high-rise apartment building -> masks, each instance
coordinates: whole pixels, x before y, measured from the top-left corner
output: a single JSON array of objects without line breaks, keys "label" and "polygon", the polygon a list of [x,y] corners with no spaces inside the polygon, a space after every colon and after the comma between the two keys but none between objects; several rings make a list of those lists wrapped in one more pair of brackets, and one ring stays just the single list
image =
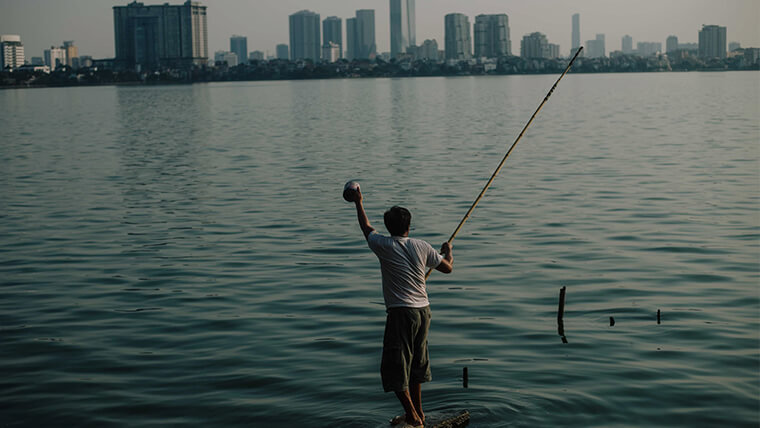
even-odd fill
[{"label": "high-rise apartment building", "polygon": [[375,10],[364,9],[356,11],[355,31],[356,35],[355,57],[359,59],[370,59],[374,58],[377,52],[376,48],[375,27]]},{"label": "high-rise apartment building", "polygon": [[549,43],[547,37],[543,34],[539,32],[535,32],[524,36],[521,42],[521,56],[524,58],[555,58],[559,57],[559,45]]},{"label": "high-rise apartment building", "polygon": [[572,15],[572,27],[571,40],[572,38],[571,45],[571,56],[577,51],[580,46],[580,42],[581,38],[580,33],[580,15],[577,13]]},{"label": "high-rise apartment building", "polygon": [[404,54],[409,47],[416,46],[416,29],[415,6],[415,0],[390,0],[390,27],[391,49],[391,57],[394,58],[400,54]]},{"label": "high-rise apartment building", "polygon": [[495,14],[493,15],[480,15],[476,17],[474,27],[474,57],[481,57],[496,58],[511,55],[511,45],[508,18],[507,14]]},{"label": "high-rise apartment building", "polygon": [[314,12],[303,10],[289,16],[290,44],[290,56],[291,60],[311,59],[315,62],[319,61],[321,56],[320,15]]},{"label": "high-rise apartment building", "polygon": [[667,37],[666,42],[666,53],[672,52],[678,50],[678,37],[674,35],[671,35]]},{"label": "high-rise apartment building", "polygon": [[58,48],[51,46],[52,48],[44,50],[44,59],[45,65],[49,66],[52,71],[59,67],[66,65],[66,51],[62,48]]},{"label": "high-rise apartment building", "polygon": [[25,57],[24,48],[19,35],[2,35],[0,38],[0,70],[7,68],[14,69],[25,64]]},{"label": "high-rise apartment building", "polygon": [[78,48],[74,45],[74,41],[63,41],[63,48],[66,52],[66,65],[70,67],[78,68]]},{"label": "high-rise apartment building", "polygon": [[700,57],[707,58],[726,58],[726,44],[727,40],[726,35],[726,27],[723,27],[715,25],[703,25],[702,29],[699,31],[698,48]]},{"label": "high-rise apartment building", "polygon": [[733,41],[728,43],[728,52],[731,52],[738,49],[741,49],[741,45],[739,42]]},{"label": "high-rise apartment building", "polygon": [[183,5],[171,5],[167,3],[160,5],[148,5],[135,1],[125,6],[114,6],[115,63],[117,67],[147,69],[170,68],[187,68],[208,64],[208,43],[206,7],[197,2],[188,0]]},{"label": "high-rise apartment building", "polygon": [[338,59],[343,57],[342,19],[335,16],[325,18],[323,22],[323,54],[325,46],[329,46],[330,43],[337,45],[339,50],[339,54]]},{"label": "high-rise apartment building", "polygon": [[245,63],[248,56],[247,39],[248,38],[244,36],[234,35],[230,38],[230,52],[236,53],[239,63]]},{"label": "high-rise apartment building", "polygon": [[631,36],[629,35],[625,35],[622,37],[621,44],[621,49],[623,54],[632,54],[633,52],[633,40]]},{"label": "high-rise apartment building", "polygon": [[605,36],[604,34],[597,34],[595,40],[588,40],[586,43],[587,57],[594,58],[606,57]]},{"label": "high-rise apartment building", "polygon": [[357,41],[356,24],[356,17],[346,19],[346,58],[353,61],[356,57],[358,40]]},{"label": "high-rise apartment building", "polygon": [[445,56],[447,60],[469,60],[472,56],[472,42],[469,19],[466,15],[459,13],[453,13],[445,16]]}]

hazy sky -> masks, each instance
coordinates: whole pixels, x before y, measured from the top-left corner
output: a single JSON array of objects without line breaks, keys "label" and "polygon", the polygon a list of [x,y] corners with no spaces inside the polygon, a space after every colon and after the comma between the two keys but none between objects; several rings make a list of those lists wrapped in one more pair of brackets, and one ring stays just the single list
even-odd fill
[{"label": "hazy sky", "polygon": [[[444,14],[455,12],[467,14],[472,24],[476,15],[483,13],[508,13],[513,54],[518,54],[522,35],[536,31],[546,34],[551,43],[558,43],[562,54],[566,55],[570,50],[571,14],[580,12],[582,44],[599,33],[605,33],[607,51],[620,50],[622,35],[632,35],[635,44],[639,41],[661,42],[664,49],[666,36],[677,35],[680,42],[696,42],[701,24],[715,24],[727,27],[727,41],[739,41],[743,47],[760,47],[760,0],[416,0],[418,45],[425,39],[435,38],[443,50]],[[247,36],[249,51],[260,50],[274,54],[275,44],[288,42],[288,15],[302,9],[308,9],[320,14],[322,19],[334,15],[344,19],[354,16],[356,9],[375,9],[378,52],[389,51],[389,0],[206,0],[201,2],[208,7],[209,55],[218,50],[229,50],[229,35],[236,34]],[[43,50],[53,45],[61,45],[63,40],[74,40],[80,54],[101,58],[114,57],[112,5],[127,5],[128,0],[0,0],[0,34],[20,34],[25,45],[27,58],[42,56]],[[166,1],[178,5],[184,0],[142,0],[147,4],[160,4]]]}]

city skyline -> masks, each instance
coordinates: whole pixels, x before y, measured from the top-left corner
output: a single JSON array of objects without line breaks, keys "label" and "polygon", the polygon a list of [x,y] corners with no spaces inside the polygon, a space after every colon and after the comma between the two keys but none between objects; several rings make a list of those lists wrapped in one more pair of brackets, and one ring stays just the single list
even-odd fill
[{"label": "city skyline", "polygon": [[[571,3],[555,0],[544,0],[530,4],[489,0],[472,0],[465,3],[452,0],[417,0],[416,13],[417,41],[434,38],[442,49],[444,42],[444,15],[451,13],[463,13],[473,23],[477,15],[506,13],[509,17],[512,40],[519,40],[526,34],[540,32],[559,45],[561,55],[567,55],[571,45],[571,17],[575,12],[581,15],[581,42],[594,39],[596,34],[606,34],[607,52],[621,49],[621,38],[629,34],[635,42],[661,42],[664,46],[667,36],[676,35],[681,43],[696,42],[703,24],[713,24],[727,27],[727,41],[737,41],[744,47],[760,47],[760,31],[755,22],[760,10],[760,3],[747,0],[732,0],[720,3],[698,0],[674,0],[665,6],[650,0],[643,0],[634,4],[621,3],[611,4],[602,0],[579,0]],[[44,49],[59,45],[65,40],[74,40],[81,54],[101,58],[114,58],[112,6],[127,5],[129,1],[70,0],[64,4],[50,0],[0,0],[0,7],[4,12],[0,18],[0,34],[20,34],[28,58],[43,55]],[[288,16],[307,7],[322,16],[337,16],[345,20],[353,16],[358,9],[375,9],[377,52],[390,52],[390,9],[388,0],[318,0],[309,2],[285,0],[267,8],[266,13],[241,0],[229,0],[224,3],[201,2],[208,7],[209,52],[228,49],[231,35],[236,34],[247,37],[249,50],[260,50],[274,56],[276,44],[288,43]],[[162,2],[143,1],[147,5]],[[181,0],[170,4],[183,4]]]}]

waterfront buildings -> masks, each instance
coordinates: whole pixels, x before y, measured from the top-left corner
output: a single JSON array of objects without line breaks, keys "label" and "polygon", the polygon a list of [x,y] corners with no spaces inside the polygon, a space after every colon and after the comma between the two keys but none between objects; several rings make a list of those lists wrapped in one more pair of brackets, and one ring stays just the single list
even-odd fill
[{"label": "waterfront buildings", "polygon": [[507,14],[495,14],[493,15],[480,15],[476,17],[474,27],[474,56],[479,57],[496,58],[511,55],[511,45],[508,18]]},{"label": "waterfront buildings", "polygon": [[227,51],[216,51],[214,55],[214,59],[215,63],[225,63],[229,67],[233,67],[237,66],[240,59],[239,58],[236,53]]},{"label": "waterfront buildings", "polygon": [[330,41],[324,44],[322,48],[322,60],[323,60],[329,63],[333,63],[337,61],[341,58],[340,51],[340,46],[335,43]]},{"label": "waterfront buildings", "polygon": [[445,16],[444,20],[445,28],[445,56],[446,60],[469,60],[472,56],[472,41],[470,29],[469,19],[466,15],[459,13],[452,13]]},{"label": "waterfront buildings", "polygon": [[46,49],[44,52],[44,64],[50,67],[51,70],[54,70],[59,67],[66,65],[66,51],[62,48],[58,48],[51,45],[50,49]]},{"label": "waterfront buildings", "polygon": [[671,35],[667,37],[666,42],[666,53],[672,52],[677,50],[679,49],[678,42],[678,37],[674,35]]},{"label": "waterfront buildings", "polygon": [[643,57],[655,55],[662,52],[662,44],[659,42],[637,42],[637,54]]},{"label": "waterfront buildings", "polygon": [[236,54],[239,62],[244,63],[248,57],[247,39],[248,38],[244,36],[234,35],[230,38],[230,51]]},{"label": "waterfront buildings", "polygon": [[439,61],[439,53],[438,44],[435,39],[430,40],[426,39],[419,48],[418,53],[418,57],[421,59],[431,60],[436,62]]},{"label": "waterfront buildings", "polygon": [[315,62],[319,61],[321,56],[320,51],[321,46],[320,25],[320,14],[306,10],[302,10],[289,16],[290,44],[290,59],[294,61],[305,59],[309,59]]},{"label": "waterfront buildings", "polygon": [[171,5],[167,3],[160,5],[148,5],[135,1],[125,6],[113,6],[115,49],[115,65],[120,68],[152,69],[167,68],[188,68],[205,65],[208,61],[208,45],[206,7],[189,0],[181,5]]},{"label": "waterfront buildings", "polygon": [[343,57],[342,19],[335,16],[325,18],[323,22],[323,59],[324,57],[324,48],[331,46],[328,44],[332,43],[338,46],[338,53],[339,51],[338,59]]},{"label": "waterfront buildings", "polygon": [[79,61],[78,48],[75,46],[73,41],[64,41],[62,47],[66,53],[66,58],[65,62],[67,66],[77,69],[79,68]]},{"label": "waterfront buildings", "polygon": [[401,54],[405,54],[408,48],[416,46],[415,0],[390,0],[390,20],[391,58],[396,58]]},{"label": "waterfront buildings", "polygon": [[358,41],[357,42],[356,25],[356,17],[346,19],[346,52],[345,57],[350,60],[356,59],[356,48]]},{"label": "waterfront buildings", "polygon": [[289,59],[289,49],[287,44],[279,44],[277,45],[276,46],[276,55],[277,59]]},{"label": "waterfront buildings", "polygon": [[253,60],[260,61],[265,59],[265,55],[264,52],[258,50],[254,50],[256,51],[253,51],[248,54],[248,58],[249,60]]},{"label": "waterfront buildings", "polygon": [[699,56],[705,58],[726,58],[726,27],[723,27],[715,25],[703,25],[702,29],[699,32],[699,40],[698,44]]},{"label": "waterfront buildings", "polygon": [[729,53],[730,52],[737,50],[741,48],[741,44],[738,42],[732,41],[734,42],[729,42],[728,49]]},{"label": "waterfront buildings", "polygon": [[368,9],[356,10],[355,27],[355,39],[356,43],[354,49],[355,59],[373,59],[376,55],[377,51],[376,47],[375,28],[375,11]]},{"label": "waterfront buildings", "polygon": [[25,56],[24,47],[21,41],[21,37],[18,35],[2,35],[0,38],[0,71],[6,68],[15,69],[25,64]]},{"label": "waterfront buildings", "polygon": [[521,42],[521,57],[526,58],[555,58],[559,57],[559,45],[549,43],[545,35],[539,32],[535,32],[524,36]]},{"label": "waterfront buildings", "polygon": [[597,34],[595,40],[588,40],[586,43],[587,57],[592,58],[606,57],[605,39],[605,34]]},{"label": "waterfront buildings", "polygon": [[580,15],[577,13],[572,15],[572,30],[571,39],[572,37],[571,46],[571,56],[577,51],[580,46]]},{"label": "waterfront buildings", "polygon": [[623,54],[632,54],[633,52],[633,40],[631,36],[629,35],[624,35],[621,40],[621,49]]}]

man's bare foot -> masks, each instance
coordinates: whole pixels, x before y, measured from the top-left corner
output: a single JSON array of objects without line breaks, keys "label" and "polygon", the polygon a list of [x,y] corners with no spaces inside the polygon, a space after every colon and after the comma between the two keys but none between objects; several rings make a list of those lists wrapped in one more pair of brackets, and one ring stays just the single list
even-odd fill
[{"label": "man's bare foot", "polygon": [[407,424],[413,427],[422,427],[424,424],[424,419],[421,419],[416,413],[412,415],[406,415],[405,419],[404,420]]}]

